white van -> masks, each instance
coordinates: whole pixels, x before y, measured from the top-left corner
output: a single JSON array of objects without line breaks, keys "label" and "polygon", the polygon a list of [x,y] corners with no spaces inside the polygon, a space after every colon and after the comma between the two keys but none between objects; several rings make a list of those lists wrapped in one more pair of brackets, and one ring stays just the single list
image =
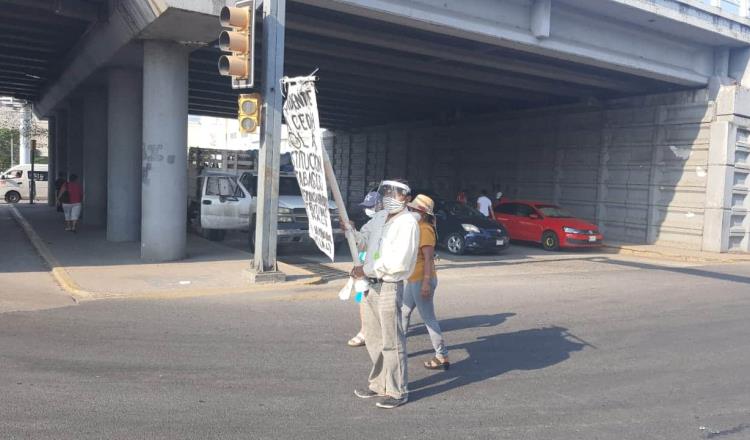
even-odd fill
[{"label": "white van", "polygon": [[47,199],[48,183],[48,164],[34,164],[34,174],[32,177],[31,164],[23,164],[14,166],[0,174],[0,197],[9,203],[16,203],[22,200],[28,200],[30,196],[31,185],[32,179],[35,183],[35,199]]}]

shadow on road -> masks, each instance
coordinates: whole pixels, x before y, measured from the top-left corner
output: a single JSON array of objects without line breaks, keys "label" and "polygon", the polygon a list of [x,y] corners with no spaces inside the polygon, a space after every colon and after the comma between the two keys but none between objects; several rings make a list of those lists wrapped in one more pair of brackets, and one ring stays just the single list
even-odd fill
[{"label": "shadow on road", "polygon": [[[440,327],[443,332],[447,332],[471,328],[485,328],[497,326],[503,323],[509,318],[515,316],[515,313],[502,313],[493,315],[480,315],[470,316],[440,320]],[[427,334],[427,330],[424,323],[413,325],[409,327],[408,336],[413,336]]]},{"label": "shadow on road", "polygon": [[[533,370],[542,369],[566,361],[573,352],[581,351],[584,347],[590,345],[572,335],[564,328],[556,326],[525,330],[511,333],[503,333],[481,337],[474,341],[450,346],[449,350],[466,350],[468,358],[451,364],[450,370],[431,375],[425,378],[410,382],[410,400],[418,400],[493,378],[514,370]],[[431,354],[431,350],[411,354],[410,357]]]}]

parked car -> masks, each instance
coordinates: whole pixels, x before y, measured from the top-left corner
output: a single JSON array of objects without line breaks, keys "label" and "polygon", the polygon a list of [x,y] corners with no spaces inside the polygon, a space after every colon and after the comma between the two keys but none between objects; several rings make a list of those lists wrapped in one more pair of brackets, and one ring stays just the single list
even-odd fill
[{"label": "parked car", "polygon": [[447,249],[450,253],[460,255],[470,251],[475,252],[482,251],[499,252],[503,251],[509,247],[510,241],[507,231],[503,226],[494,220],[483,215],[476,209],[454,201],[437,201],[435,211],[437,222],[438,245]]},{"label": "parked car", "polygon": [[518,200],[514,201],[505,201],[494,208],[495,218],[505,226],[512,240],[540,243],[545,250],[553,251],[562,248],[600,247],[603,243],[603,236],[596,225],[575,217],[564,209],[554,204],[529,201]]},{"label": "parked car", "polygon": [[30,199],[31,182],[34,181],[35,185],[35,199],[47,199],[48,169],[48,164],[35,164],[33,178],[30,164],[17,165],[1,173],[0,174],[0,197],[9,203],[16,203],[22,200],[26,200]]}]

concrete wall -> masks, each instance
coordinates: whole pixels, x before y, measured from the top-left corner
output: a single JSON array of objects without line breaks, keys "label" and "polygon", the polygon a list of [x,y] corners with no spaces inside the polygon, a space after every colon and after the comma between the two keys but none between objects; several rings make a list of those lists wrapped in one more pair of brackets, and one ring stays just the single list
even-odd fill
[{"label": "concrete wall", "polygon": [[[695,249],[704,249],[704,220],[709,197],[724,198],[706,194],[712,126],[718,123],[715,101],[710,100],[706,89],[667,94],[615,100],[588,107],[554,108],[497,115],[464,121],[445,127],[430,123],[370,128],[348,133],[338,132],[326,140],[343,193],[349,205],[360,202],[367,187],[386,177],[406,177],[414,188],[430,189],[447,198],[453,198],[458,189],[467,188],[474,196],[481,190],[502,191],[511,198],[525,198],[559,203],[579,216],[598,223],[609,241],[659,244]],[[737,224],[747,228],[748,188],[750,171],[744,168],[727,179],[738,194],[730,197],[726,223],[732,225],[735,236],[740,236]],[[750,167],[747,144],[750,133],[739,130],[736,156]],[[710,250],[747,250],[747,238],[744,234],[741,243]],[[720,226],[718,235],[728,237],[729,229]],[[726,148],[727,143],[713,147]]]}]

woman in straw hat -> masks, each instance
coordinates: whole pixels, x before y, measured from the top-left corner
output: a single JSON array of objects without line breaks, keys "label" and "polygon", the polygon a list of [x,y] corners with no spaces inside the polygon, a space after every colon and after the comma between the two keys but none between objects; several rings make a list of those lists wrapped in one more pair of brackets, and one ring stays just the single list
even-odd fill
[{"label": "woman in straw hat", "polygon": [[432,199],[420,193],[413,201],[408,204],[409,209],[419,216],[420,239],[418,256],[415,268],[405,287],[402,310],[402,319],[404,331],[408,329],[411,314],[416,307],[423,320],[430,336],[436,355],[424,363],[425,368],[447,370],[450,365],[448,358],[448,353],[439,324],[434,311],[434,295],[437,284],[437,278],[434,263],[434,254],[437,238],[434,213],[434,203]]}]

